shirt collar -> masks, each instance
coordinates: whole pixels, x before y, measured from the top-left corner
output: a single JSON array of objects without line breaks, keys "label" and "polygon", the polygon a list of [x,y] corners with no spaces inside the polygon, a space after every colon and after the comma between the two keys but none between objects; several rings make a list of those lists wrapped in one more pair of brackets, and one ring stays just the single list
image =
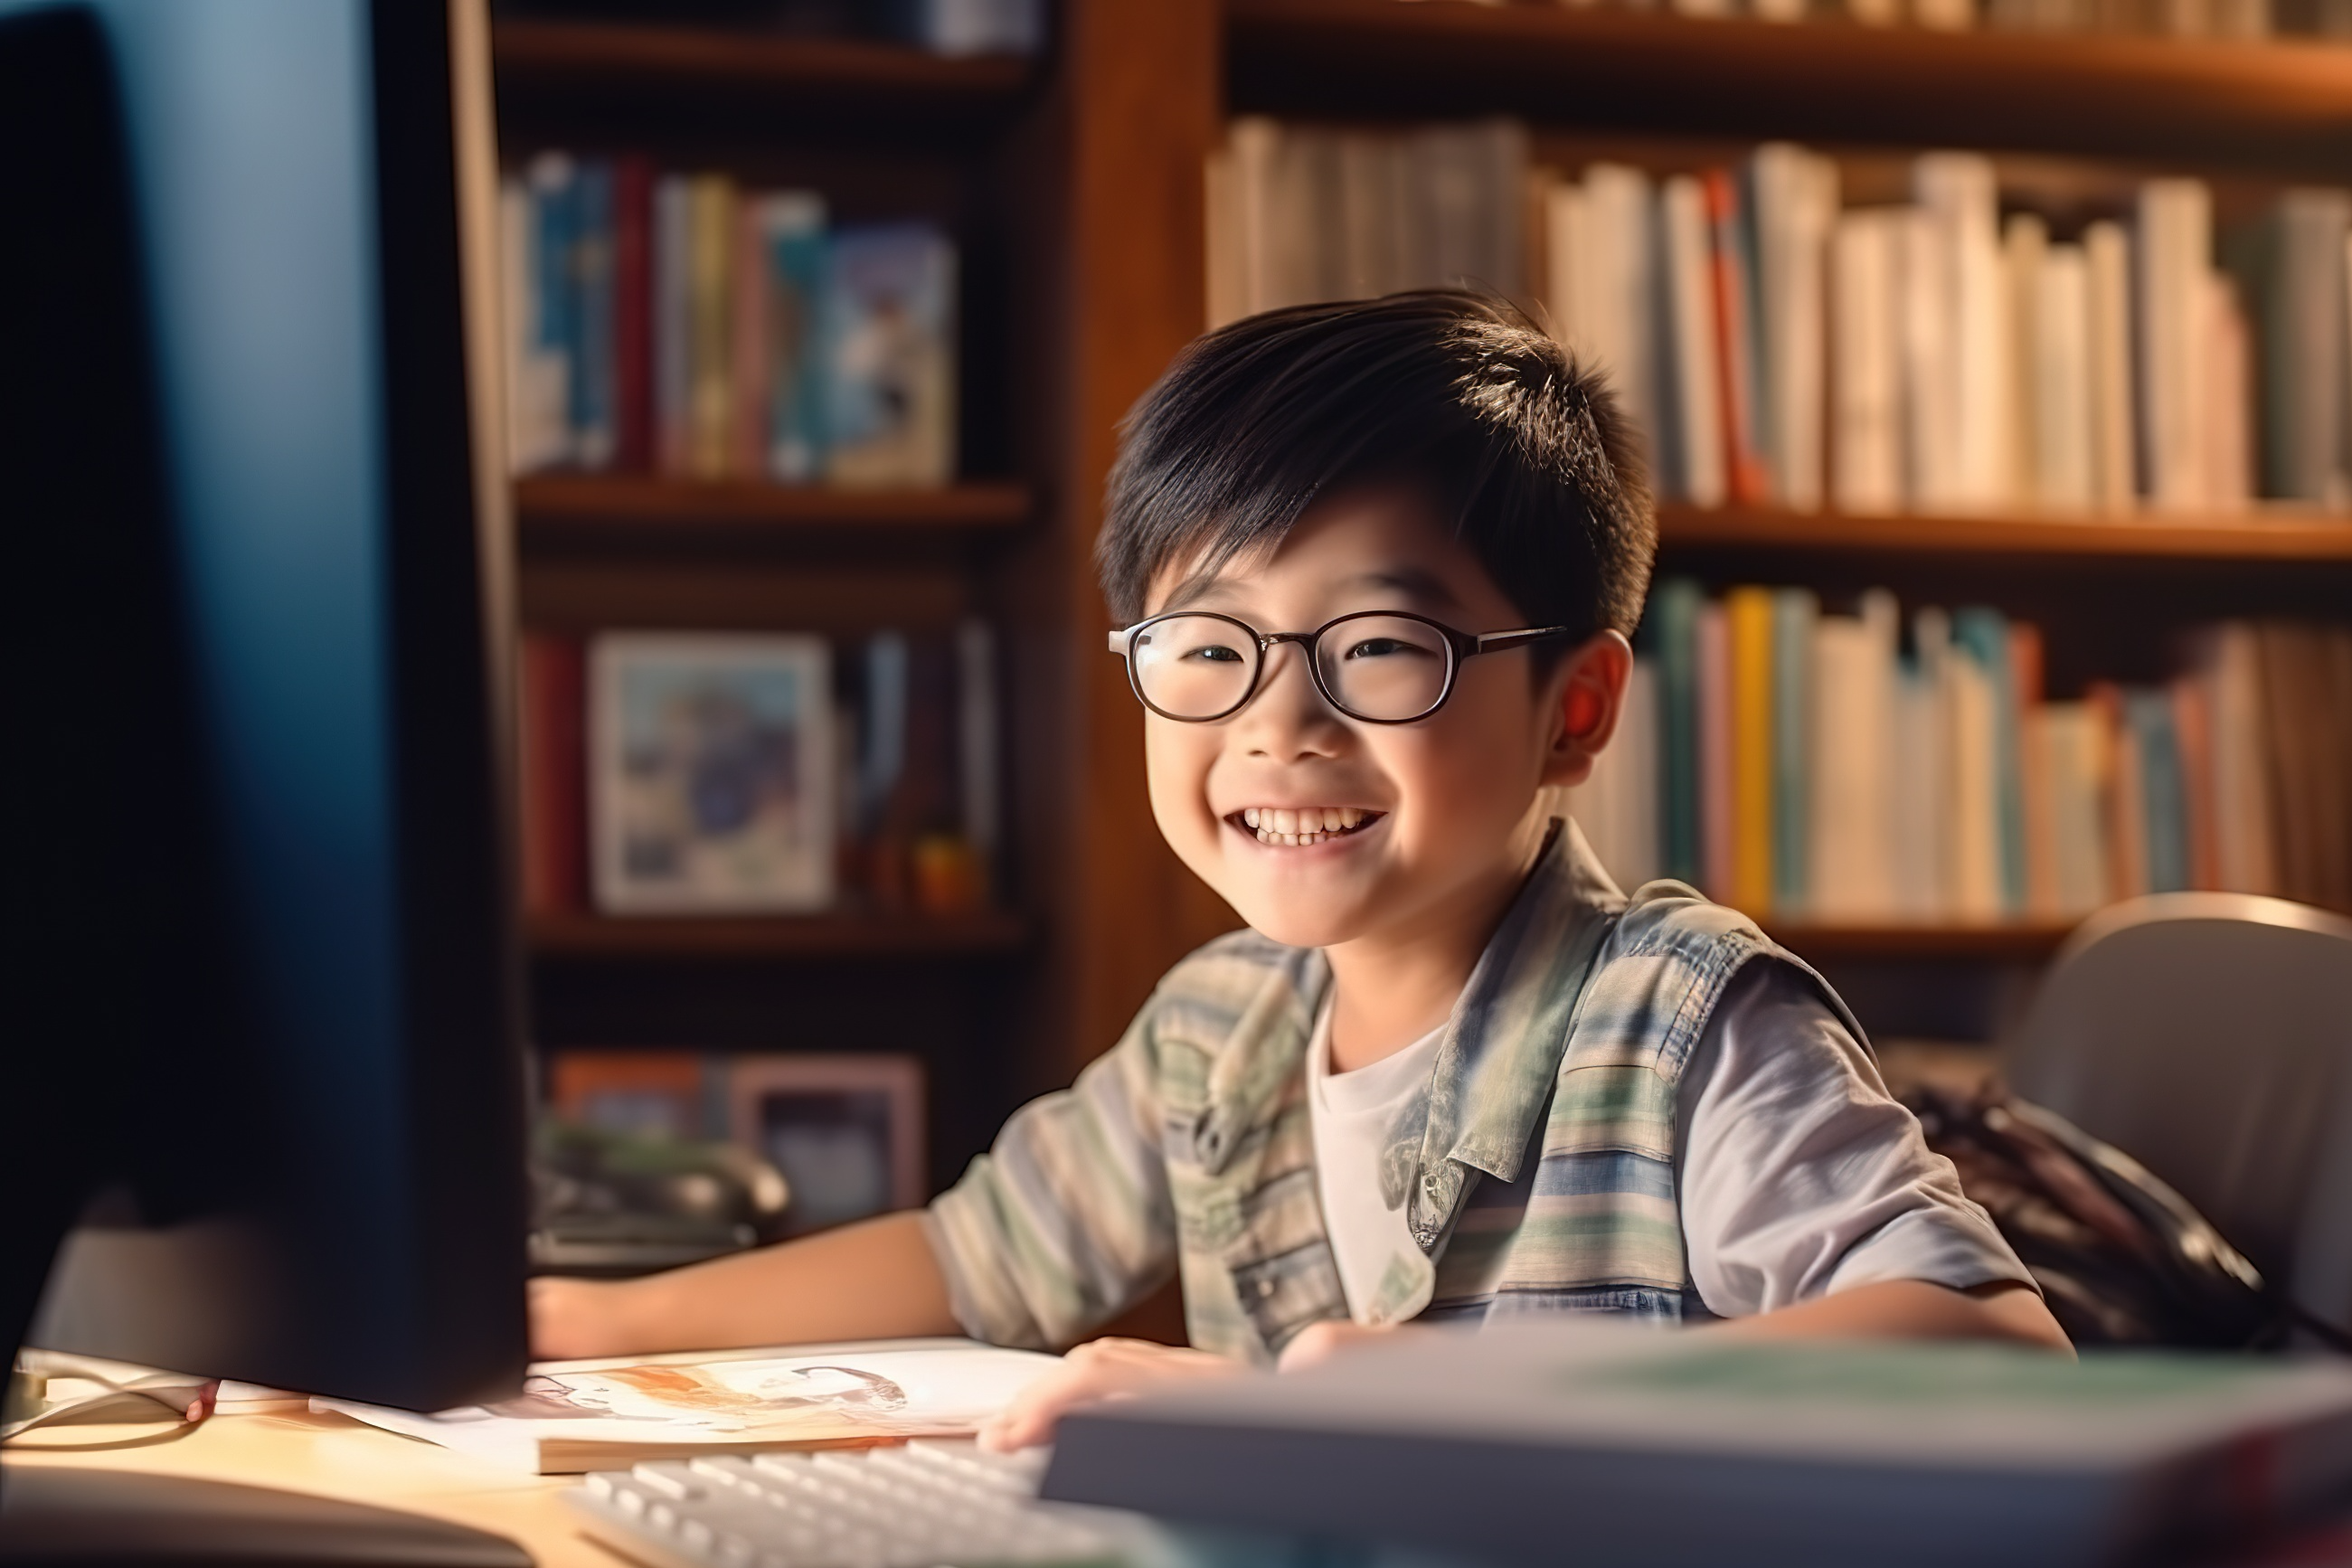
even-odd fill
[{"label": "shirt collar", "polygon": [[1518,1173],[1531,1132],[1557,1077],[1569,1027],[1596,951],[1624,899],[1571,821],[1559,819],[1528,877],[1482,954],[1455,1007],[1436,1062],[1412,1220],[1416,1233],[1448,1223],[1461,1173],[1444,1169],[1444,1161],[1511,1182]]}]

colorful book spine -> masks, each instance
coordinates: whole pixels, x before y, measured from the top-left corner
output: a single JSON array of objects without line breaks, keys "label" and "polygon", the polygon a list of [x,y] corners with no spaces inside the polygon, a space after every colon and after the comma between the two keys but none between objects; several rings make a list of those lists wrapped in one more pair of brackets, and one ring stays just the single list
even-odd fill
[{"label": "colorful book spine", "polygon": [[1810,590],[1789,587],[1772,595],[1770,732],[1772,905],[1794,912],[1811,905],[1811,814],[1815,668],[1813,656],[1819,602]]},{"label": "colorful book spine", "polygon": [[1726,595],[1724,609],[1730,668],[1730,727],[1731,873],[1727,901],[1744,910],[1759,912],[1771,908],[1776,886],[1773,854],[1776,821],[1773,800],[1775,733],[1773,715],[1775,626],[1774,595],[1766,588],[1742,587]]},{"label": "colorful book spine", "polygon": [[1677,578],[1662,582],[1652,594],[1649,616],[1651,638],[1657,671],[1661,786],[1661,874],[1695,885],[1704,880],[1700,787],[1698,622],[1705,604],[1702,588],[1693,580]]}]

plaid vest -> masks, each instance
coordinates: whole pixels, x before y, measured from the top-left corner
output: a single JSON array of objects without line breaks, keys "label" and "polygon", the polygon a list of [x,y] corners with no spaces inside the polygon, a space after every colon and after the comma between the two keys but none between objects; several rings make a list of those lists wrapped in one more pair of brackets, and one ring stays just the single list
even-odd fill
[{"label": "plaid vest", "polygon": [[[1673,1174],[1679,1079],[1728,980],[1759,953],[1791,960],[1745,918],[1675,882],[1652,882],[1628,900],[1614,888],[1571,826],[1557,832],[1475,969],[1440,1044],[1421,1153],[1406,1179],[1406,1220],[1420,1250],[1393,1259],[1367,1313],[1377,1321],[1489,1320],[1575,1310],[1679,1321],[1689,1283]],[[975,1337],[1019,1346],[1067,1344],[1180,1271],[1192,1343],[1250,1362],[1267,1363],[1307,1322],[1349,1315],[1318,1202],[1304,1057],[1330,976],[1324,956],[1241,931],[1210,943],[1170,972],[1122,1040],[1066,1090],[1027,1106],[929,1213],[929,1228],[961,1321]],[[1861,1031],[1823,984],[1821,990],[1860,1039]]]}]

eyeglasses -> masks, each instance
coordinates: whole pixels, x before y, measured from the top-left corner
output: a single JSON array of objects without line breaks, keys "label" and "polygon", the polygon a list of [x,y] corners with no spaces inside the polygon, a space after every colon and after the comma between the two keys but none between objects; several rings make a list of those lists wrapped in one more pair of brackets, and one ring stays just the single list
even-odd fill
[{"label": "eyeglasses", "polygon": [[1209,722],[1229,717],[1252,700],[1275,644],[1297,643],[1306,651],[1314,686],[1331,706],[1349,718],[1368,723],[1402,724],[1427,717],[1448,700],[1462,659],[1567,634],[1570,628],[1557,626],[1472,635],[1411,613],[1371,611],[1342,616],[1308,633],[1263,633],[1231,616],[1188,610],[1157,616],[1109,634],[1108,650],[1126,658],[1131,688],[1150,710],[1180,722]]}]

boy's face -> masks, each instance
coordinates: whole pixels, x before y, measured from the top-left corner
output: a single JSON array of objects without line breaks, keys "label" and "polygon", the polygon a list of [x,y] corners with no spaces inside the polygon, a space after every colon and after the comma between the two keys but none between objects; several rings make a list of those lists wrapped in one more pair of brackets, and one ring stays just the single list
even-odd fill
[{"label": "boy's face", "polygon": [[[1536,806],[1540,787],[1582,782],[1612,728],[1631,656],[1622,636],[1600,633],[1538,682],[1524,647],[1463,659],[1450,699],[1432,716],[1399,726],[1358,722],[1335,710],[1315,689],[1302,647],[1286,642],[1272,648],[1254,698],[1235,715],[1211,723],[1182,723],[1147,711],[1147,758],[1154,817],[1177,855],[1259,931],[1287,945],[1327,947],[1367,938],[1462,935],[1461,921],[1488,921],[1528,868],[1547,820]],[[1448,535],[1422,493],[1403,486],[1367,486],[1321,499],[1275,550],[1244,555],[1210,576],[1181,564],[1153,581],[1149,610],[1202,609],[1231,615],[1263,633],[1311,631],[1339,616],[1367,610],[1411,610],[1470,634],[1516,629],[1529,624],[1466,548]],[[1301,832],[1325,828],[1319,843],[1262,842],[1261,831],[1286,823]]]}]

